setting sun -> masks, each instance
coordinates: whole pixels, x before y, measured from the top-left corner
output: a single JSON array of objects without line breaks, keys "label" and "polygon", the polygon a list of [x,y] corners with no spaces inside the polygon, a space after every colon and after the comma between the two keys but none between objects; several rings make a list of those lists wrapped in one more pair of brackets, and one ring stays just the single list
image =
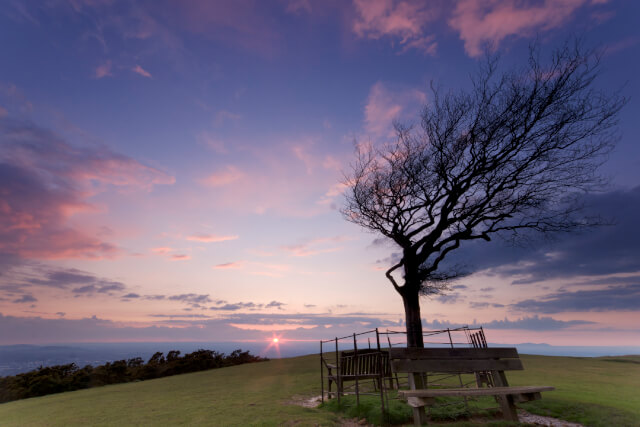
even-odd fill
[{"label": "setting sun", "polygon": [[279,341],[279,339],[277,338],[273,338],[273,343],[278,343]]}]

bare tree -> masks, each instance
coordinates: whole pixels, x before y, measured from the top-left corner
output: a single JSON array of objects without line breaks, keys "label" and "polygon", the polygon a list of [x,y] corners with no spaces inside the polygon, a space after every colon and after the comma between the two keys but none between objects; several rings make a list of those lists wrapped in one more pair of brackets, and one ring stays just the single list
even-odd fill
[{"label": "bare tree", "polygon": [[473,78],[470,90],[454,93],[433,89],[433,102],[424,108],[420,130],[396,125],[397,140],[381,147],[359,146],[356,160],[346,180],[348,188],[343,214],[346,219],[390,239],[401,248],[401,259],[386,271],[386,276],[403,299],[409,347],[423,347],[420,307],[420,294],[439,293],[458,272],[442,269],[444,258],[464,242],[480,239],[490,241],[493,235],[500,234],[518,238],[526,231],[545,233],[568,231],[595,224],[594,220],[580,216],[579,194],[602,189],[605,182],[597,171],[617,139],[616,125],[618,113],[627,100],[617,93],[608,95],[595,89],[593,83],[599,72],[600,55],[593,51],[585,51],[578,42],[555,51],[546,67],[539,59],[537,47],[531,48],[527,67],[499,73],[497,58],[489,57]]}]

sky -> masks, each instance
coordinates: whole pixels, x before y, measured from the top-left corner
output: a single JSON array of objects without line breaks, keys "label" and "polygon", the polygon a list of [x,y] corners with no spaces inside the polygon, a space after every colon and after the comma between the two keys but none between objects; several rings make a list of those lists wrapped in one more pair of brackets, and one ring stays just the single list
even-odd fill
[{"label": "sky", "polygon": [[425,329],[482,324],[490,342],[565,345],[640,345],[640,143],[640,103],[640,3],[630,0],[431,0],[238,0],[234,1],[110,0],[3,1],[0,16],[0,344],[120,341],[213,341],[282,339],[314,341],[371,329],[404,330],[402,301],[383,274],[398,248],[342,218],[344,178],[355,158],[354,143],[381,144],[393,140],[393,122],[419,125],[421,109],[433,101],[432,84],[446,90],[464,90],[489,51],[500,56],[503,67],[525,65],[530,43],[537,42],[543,57],[575,36],[602,53],[602,69],[594,88],[630,98],[619,117],[620,140],[601,171],[611,181],[605,192],[588,195],[588,210],[612,219],[611,225],[517,248],[498,241],[463,245],[458,255],[474,273],[453,284],[451,292],[422,299],[422,315]]}]

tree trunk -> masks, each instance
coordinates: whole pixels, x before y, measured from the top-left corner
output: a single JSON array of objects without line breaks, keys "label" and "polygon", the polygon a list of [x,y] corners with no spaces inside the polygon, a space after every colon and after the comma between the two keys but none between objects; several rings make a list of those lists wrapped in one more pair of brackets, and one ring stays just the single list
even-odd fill
[{"label": "tree trunk", "polygon": [[407,342],[407,347],[414,347],[423,348],[424,346],[422,330],[422,324],[420,310],[419,293],[416,291],[409,290],[402,294],[404,306],[406,322]]}]

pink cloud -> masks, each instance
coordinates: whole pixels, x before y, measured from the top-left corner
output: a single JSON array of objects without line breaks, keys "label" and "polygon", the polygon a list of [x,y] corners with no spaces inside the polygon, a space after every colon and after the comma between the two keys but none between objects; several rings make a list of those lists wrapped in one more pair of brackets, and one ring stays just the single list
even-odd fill
[{"label": "pink cloud", "polygon": [[341,171],[343,168],[343,164],[338,159],[331,155],[326,155],[322,163],[322,166],[327,169],[332,169],[337,171]]},{"label": "pink cloud", "polygon": [[57,259],[62,258],[87,258],[91,259],[114,256],[121,252],[115,245],[101,240],[101,232],[97,230],[82,230],[70,225],[70,217],[79,212],[89,212],[95,209],[86,199],[110,185],[126,188],[149,188],[155,184],[172,182],[173,178],[157,170],[147,167],[128,157],[115,153],[104,147],[86,146],[70,146],[58,135],[29,123],[14,120],[0,119],[0,193],[2,197],[0,205],[0,252],[11,253],[24,258]]},{"label": "pink cloud", "polygon": [[110,60],[109,60],[104,63],[98,66],[94,71],[94,76],[96,79],[100,79],[105,77],[112,76],[111,70],[112,64]]},{"label": "pink cloud", "polygon": [[342,242],[349,239],[343,236],[336,236],[336,237],[312,239],[295,245],[282,246],[282,249],[290,253],[291,256],[298,257],[305,257],[325,253],[335,252],[343,249],[334,245],[337,243]]},{"label": "pink cloud", "polygon": [[160,255],[166,256],[170,261],[182,261],[191,259],[191,255],[180,253],[174,253],[179,250],[170,247],[162,246],[160,247],[156,247],[149,249],[154,253]]},{"label": "pink cloud", "polygon": [[221,110],[216,113],[213,121],[215,126],[222,126],[226,122],[231,121],[233,122],[241,119],[243,117],[239,114],[233,113],[225,110]]},{"label": "pink cloud", "polygon": [[437,47],[434,36],[426,33],[426,25],[439,17],[439,9],[434,8],[433,3],[413,0],[404,1],[390,0],[353,0],[357,17],[353,23],[352,30],[358,37],[372,39],[390,38],[401,47],[401,52],[405,52],[410,49],[416,49],[424,53],[434,55]]},{"label": "pink cloud", "polygon": [[312,12],[312,8],[310,0],[287,0],[287,4],[285,9],[287,13],[297,14],[304,13],[302,12],[310,13]]},{"label": "pink cloud", "polygon": [[272,56],[279,51],[282,40],[279,29],[273,22],[273,11],[267,2],[256,0],[235,0],[231,2],[224,0],[191,0],[187,2],[162,2],[158,8],[154,2],[154,8],[158,9],[163,18],[172,25],[178,26],[190,32],[213,40],[245,49],[264,56]]},{"label": "pink cloud", "polygon": [[364,112],[365,120],[365,129],[368,134],[377,138],[387,138],[394,135],[393,122],[396,120],[417,117],[420,108],[426,101],[426,95],[425,93],[415,89],[402,88],[395,90],[390,89],[381,82],[377,82],[371,87]]},{"label": "pink cloud", "polygon": [[298,158],[305,166],[307,173],[310,174],[312,173],[315,161],[315,160],[312,156],[308,151],[308,144],[296,144],[291,148],[296,158]]},{"label": "pink cloud", "polygon": [[275,252],[261,248],[250,248],[252,249],[247,249],[247,252],[253,255],[254,255],[262,257],[270,257],[275,255]]},{"label": "pink cloud", "polygon": [[132,67],[132,71],[144,77],[148,78],[152,78],[152,76],[149,72],[144,69],[139,65],[136,65],[133,69]]},{"label": "pink cloud", "polygon": [[196,136],[196,140],[198,144],[205,146],[210,148],[216,152],[222,154],[226,154],[228,151],[225,146],[225,143],[208,132],[201,132]]},{"label": "pink cloud", "polygon": [[280,278],[284,276],[291,268],[288,264],[279,264],[267,263],[255,262],[251,264],[252,269],[249,273],[253,275],[276,278]]},{"label": "pink cloud", "polygon": [[609,44],[605,47],[605,51],[607,55],[609,55],[625,50],[634,46],[640,42],[640,37],[627,37],[615,42]]},{"label": "pink cloud", "polygon": [[151,248],[151,251],[155,253],[162,254],[167,254],[172,251],[173,251],[173,249],[169,247],[154,247],[156,248]]},{"label": "pink cloud", "polygon": [[244,263],[243,261],[237,261],[233,262],[229,262],[215,265],[211,268],[215,269],[236,269],[241,268]]},{"label": "pink cloud", "polygon": [[540,31],[548,31],[560,27],[567,22],[577,9],[586,4],[593,4],[600,1],[581,0],[546,0],[535,2],[526,2],[511,0],[461,0],[457,4],[449,23],[451,27],[458,31],[468,54],[474,57],[482,54],[484,44],[494,49],[505,39],[509,37],[528,37]]},{"label": "pink cloud", "polygon": [[214,173],[203,179],[199,181],[204,185],[212,187],[220,187],[227,186],[238,181],[243,180],[246,176],[245,174],[233,165],[229,165],[222,171]]},{"label": "pink cloud", "polygon": [[347,187],[346,183],[337,183],[332,185],[322,198],[318,200],[317,204],[329,204],[333,202],[337,196],[342,195]]},{"label": "pink cloud", "polygon": [[187,237],[187,240],[193,241],[206,242],[220,242],[239,239],[237,235],[222,235],[204,234],[200,233],[198,234],[194,234]]},{"label": "pink cloud", "polygon": [[[324,196],[328,188],[341,179],[340,172],[332,167],[328,168],[324,166],[327,154],[324,150],[329,144],[314,143],[317,138],[313,136],[304,136],[293,139],[282,137],[259,146],[245,146],[242,167],[228,165],[197,181],[203,186],[212,188],[205,195],[215,209],[231,210],[235,212],[263,214],[268,212],[287,216],[306,217],[325,212],[329,209],[329,205],[320,205],[316,202]],[[346,145],[342,154],[333,150],[332,157],[334,164],[346,163],[352,152]]]}]

